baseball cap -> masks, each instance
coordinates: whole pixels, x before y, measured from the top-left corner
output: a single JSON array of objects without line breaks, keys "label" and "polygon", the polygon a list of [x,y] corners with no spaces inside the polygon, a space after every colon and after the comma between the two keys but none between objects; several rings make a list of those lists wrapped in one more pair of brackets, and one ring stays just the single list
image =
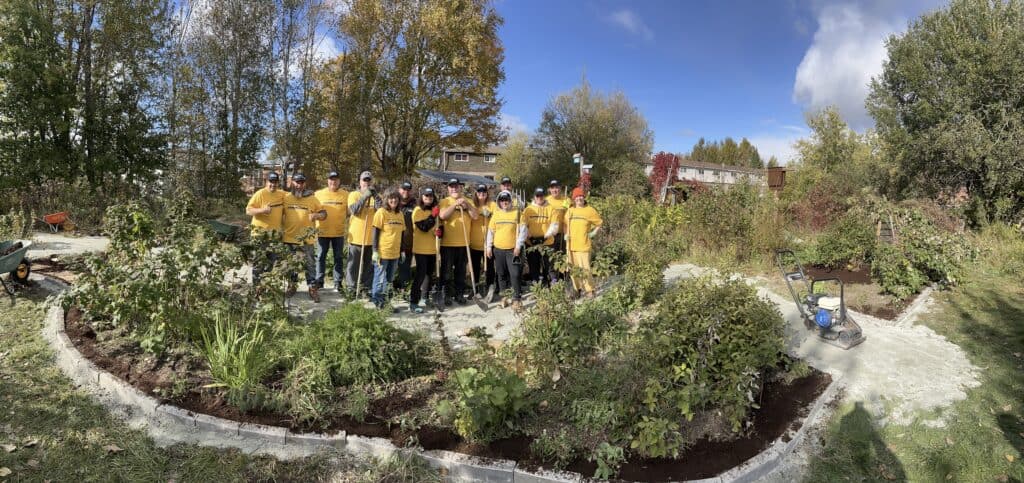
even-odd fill
[{"label": "baseball cap", "polygon": [[372,180],[372,175],[370,171],[364,171],[359,175],[359,180],[364,180],[368,179]]},{"label": "baseball cap", "polygon": [[553,179],[549,181],[549,186],[561,186],[561,184],[557,179]]},{"label": "baseball cap", "polygon": [[476,192],[486,192],[488,189],[486,185],[482,184],[478,184],[476,188]]},{"label": "baseball cap", "polygon": [[536,196],[544,196],[546,193],[543,187],[537,187],[536,189],[535,187],[534,194]]},{"label": "baseball cap", "polygon": [[502,190],[499,194],[497,198],[499,201],[504,199],[511,200],[512,196],[510,192],[506,190]]},{"label": "baseball cap", "polygon": [[433,189],[429,187],[427,187],[423,189],[421,194],[424,195],[429,195],[434,196],[434,194],[435,194]]},{"label": "baseball cap", "polygon": [[292,180],[295,181],[302,182],[306,181],[306,178],[303,173],[296,173],[292,175]]},{"label": "baseball cap", "polygon": [[450,178],[446,184],[449,186],[457,185],[461,185],[463,183],[457,178]]},{"label": "baseball cap", "polygon": [[280,180],[279,174],[275,172],[270,172],[267,176],[267,181],[276,182]]},{"label": "baseball cap", "polygon": [[411,182],[406,181],[402,183],[400,187],[403,189],[407,190],[411,190],[413,188],[413,184],[412,186]]},{"label": "baseball cap", "polygon": [[337,178],[339,177],[339,173],[337,171],[333,171],[333,170],[329,172],[327,176],[329,178]]},{"label": "baseball cap", "polygon": [[512,181],[511,181],[510,177],[506,177],[508,176],[501,178],[500,183],[503,184],[511,184]]}]

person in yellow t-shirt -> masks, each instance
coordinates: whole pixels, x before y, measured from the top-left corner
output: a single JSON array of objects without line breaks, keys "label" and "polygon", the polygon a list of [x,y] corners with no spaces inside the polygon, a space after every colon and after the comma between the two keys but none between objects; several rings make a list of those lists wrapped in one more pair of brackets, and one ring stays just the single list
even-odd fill
[{"label": "person in yellow t-shirt", "polygon": [[[267,176],[264,188],[256,191],[248,202],[245,211],[247,215],[252,217],[251,230],[253,234],[262,231],[270,232],[280,236],[283,217],[285,192],[280,189],[280,176],[275,172],[270,172]],[[273,253],[268,251],[266,256],[253,263],[252,270],[252,277],[253,285],[258,287],[262,273],[270,270],[276,262]]]},{"label": "person in yellow t-shirt", "polygon": [[406,228],[403,234],[401,250],[405,254],[404,261],[400,262],[396,276],[394,280],[393,287],[396,292],[402,291],[412,280],[412,272],[411,268],[413,260],[412,246],[413,238],[413,231],[411,215],[417,204],[416,196],[414,192],[412,183],[408,181],[404,181],[399,185],[398,192],[400,196],[400,204],[399,209],[403,214],[405,221]]},{"label": "person in yellow t-shirt", "polygon": [[468,232],[472,221],[478,216],[478,211],[472,202],[463,196],[463,183],[457,178],[452,178],[446,183],[449,196],[439,201],[439,215],[443,223],[441,241],[441,272],[439,282],[445,290],[445,303],[449,304],[451,300],[460,305],[466,304],[466,271],[468,260]]},{"label": "person in yellow t-shirt", "polygon": [[432,188],[427,187],[422,190],[419,202],[412,212],[413,232],[412,252],[415,259],[415,272],[410,294],[410,310],[414,313],[423,313],[424,309],[418,304],[422,297],[429,297],[432,286],[437,282],[435,275],[437,260],[436,231],[438,226],[439,210],[435,194]]},{"label": "person in yellow t-shirt", "polygon": [[372,258],[375,269],[371,295],[371,301],[379,308],[383,308],[385,301],[385,292],[390,286],[400,262],[406,255],[401,249],[402,236],[405,229],[405,219],[400,207],[401,197],[397,192],[389,191],[385,197],[383,207],[377,210],[373,218],[373,232],[372,239],[373,253]]},{"label": "person in yellow t-shirt", "polygon": [[372,282],[373,271],[371,238],[372,232],[372,219],[377,209],[381,207],[381,202],[373,185],[373,179],[370,171],[363,171],[359,177],[359,190],[350,193],[348,199],[348,235],[349,248],[345,278],[346,288],[351,291],[354,299],[369,293],[368,287]]},{"label": "person in yellow t-shirt", "polygon": [[[490,217],[497,209],[495,201],[491,201],[487,186],[483,184],[478,184],[475,191],[474,205],[479,215],[472,221],[470,231],[470,265],[473,271],[473,279],[479,282],[484,281],[483,288],[484,293],[495,282],[495,273],[493,264],[487,264],[486,270],[483,270],[484,245]],[[480,278],[483,271],[484,278]]]},{"label": "person in yellow t-shirt", "polygon": [[[549,183],[547,202],[554,210],[554,221],[559,222],[559,229],[553,239],[552,249],[556,252],[561,253],[565,252],[565,246],[564,237],[567,227],[565,216],[566,211],[571,207],[572,201],[563,194],[563,187],[558,179],[552,179]],[[564,280],[565,274],[557,271],[551,271],[551,277],[552,281]]]},{"label": "person in yellow t-shirt", "polygon": [[[316,280],[316,262],[314,244],[316,233],[315,223],[326,218],[326,213],[319,201],[310,190],[306,190],[306,177],[301,173],[295,173],[291,179],[291,191],[286,194],[284,201],[285,207],[283,221],[283,241],[302,257],[304,264],[306,281],[310,298],[317,304],[320,300]],[[293,295],[297,281],[297,273],[291,273],[287,296]]]},{"label": "person in yellow t-shirt", "polygon": [[336,290],[341,292],[343,284],[343,248],[345,240],[346,224],[348,209],[348,190],[342,189],[339,173],[333,170],[328,173],[327,180],[327,187],[315,192],[315,196],[320,202],[327,215],[326,219],[316,222],[319,233],[317,239],[317,254],[316,285],[318,289],[323,289],[326,276],[326,263],[329,250],[333,252],[332,279]]},{"label": "person in yellow t-shirt", "polygon": [[565,240],[568,244],[571,265],[582,269],[583,273],[580,277],[572,277],[573,286],[578,290],[584,290],[588,298],[594,298],[594,283],[590,270],[591,240],[598,232],[603,222],[597,211],[586,203],[584,190],[578,187],[573,190],[572,195],[574,206],[566,211],[566,224],[568,225]]},{"label": "person in yellow t-shirt", "polygon": [[[490,218],[487,237],[485,243],[486,257],[493,259],[500,292],[511,288],[513,293],[512,304],[514,308],[521,308],[521,254],[527,233],[526,226],[521,223],[521,217],[519,211],[512,208],[512,194],[507,191],[502,191],[497,198],[498,209]],[[501,303],[502,308],[508,305],[508,301],[504,298]]]},{"label": "person in yellow t-shirt", "polygon": [[[530,274],[530,282],[542,284],[546,287],[550,285],[550,251],[554,245],[554,237],[558,233],[560,224],[555,218],[555,208],[545,199],[545,190],[538,186],[534,191],[534,200],[523,212],[522,216],[528,232],[527,246],[532,248],[527,250],[527,258]],[[548,251],[540,248],[547,247]]]}]

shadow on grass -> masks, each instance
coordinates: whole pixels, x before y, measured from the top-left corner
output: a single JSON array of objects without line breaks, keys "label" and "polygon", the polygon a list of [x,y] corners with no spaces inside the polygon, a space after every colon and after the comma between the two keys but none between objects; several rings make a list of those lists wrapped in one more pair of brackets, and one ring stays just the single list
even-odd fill
[{"label": "shadow on grass", "polygon": [[902,465],[896,456],[888,447],[877,430],[871,415],[863,406],[862,402],[857,402],[830,430],[832,436],[826,443],[822,454],[812,459],[808,481],[838,481],[848,479],[874,481],[909,481]]}]

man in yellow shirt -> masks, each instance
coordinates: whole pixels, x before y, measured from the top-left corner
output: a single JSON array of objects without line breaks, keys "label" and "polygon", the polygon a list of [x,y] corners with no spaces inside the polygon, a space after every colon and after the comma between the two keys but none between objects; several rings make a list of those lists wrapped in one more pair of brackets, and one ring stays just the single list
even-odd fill
[{"label": "man in yellow shirt", "polygon": [[319,231],[317,239],[317,254],[316,285],[319,290],[324,287],[327,256],[329,251],[333,251],[332,279],[336,290],[342,291],[343,248],[345,240],[346,223],[348,211],[348,191],[341,188],[340,174],[336,171],[329,171],[327,178],[327,187],[315,192],[315,196],[320,202],[326,214],[326,218],[317,222],[317,227]]},{"label": "man in yellow shirt", "polygon": [[446,183],[449,196],[441,200],[439,204],[439,216],[443,223],[443,232],[440,243],[441,247],[441,272],[439,282],[446,292],[445,299],[446,305],[451,300],[461,305],[468,303],[465,297],[466,289],[466,271],[468,260],[468,234],[472,220],[477,219],[478,213],[473,203],[463,196],[463,184],[458,178],[452,178]]},{"label": "man in yellow shirt", "polygon": [[[253,234],[262,231],[274,233],[280,236],[284,209],[284,201],[285,193],[280,188],[280,178],[277,172],[270,172],[266,179],[265,187],[255,192],[248,202],[245,210],[247,215],[252,217],[251,228]],[[259,286],[261,274],[271,269],[276,261],[273,254],[269,252],[264,260],[253,263],[252,272],[253,286]]]},{"label": "man in yellow shirt", "polygon": [[523,212],[522,216],[528,232],[527,245],[533,249],[527,250],[527,259],[531,276],[530,283],[542,283],[545,287],[549,286],[550,259],[548,253],[539,247],[546,247],[551,250],[554,245],[554,237],[558,233],[560,224],[555,218],[555,210],[545,198],[545,190],[538,186],[534,192],[534,200]]},{"label": "man in yellow shirt", "polygon": [[[310,298],[316,303],[320,301],[316,280],[316,262],[314,244],[316,237],[315,223],[326,218],[326,213],[319,201],[310,190],[306,190],[306,177],[301,173],[295,173],[292,177],[291,191],[285,195],[284,203],[285,207],[283,223],[283,241],[303,258],[306,281]],[[286,296],[294,295],[297,273],[292,273]]]},{"label": "man in yellow shirt", "polygon": [[566,222],[568,229],[565,238],[570,254],[570,263],[575,267],[579,267],[583,273],[578,277],[572,277],[573,286],[577,291],[584,290],[588,298],[593,298],[595,289],[592,276],[590,272],[591,240],[598,232],[603,222],[597,211],[586,203],[584,190],[578,187],[573,190],[572,197],[574,206],[566,212]]},{"label": "man in yellow shirt", "polygon": [[[513,293],[512,304],[515,309],[521,307],[521,255],[527,232],[526,227],[522,224],[519,211],[512,208],[512,193],[503,190],[497,197],[498,210],[491,216],[488,227],[487,238],[485,242],[486,257],[493,259],[500,293],[511,288]],[[507,306],[507,300],[502,300],[502,307]]]},{"label": "man in yellow shirt", "polygon": [[[557,179],[552,179],[549,183],[549,195],[547,198],[548,203],[555,212],[553,215],[553,221],[559,222],[559,229],[553,239],[552,249],[556,252],[561,253],[565,252],[564,236],[567,231],[567,224],[565,218],[566,211],[570,208],[572,201],[563,194],[563,187]],[[564,279],[565,274],[552,270],[551,275],[552,280],[556,281]]]},{"label": "man in yellow shirt", "polygon": [[370,171],[363,171],[359,177],[359,190],[350,193],[348,199],[348,233],[349,249],[345,281],[348,290],[353,291],[353,296],[357,298],[368,294],[373,275],[372,250],[371,238],[372,234],[372,219],[377,209],[381,207],[381,202],[372,183],[373,179]]}]

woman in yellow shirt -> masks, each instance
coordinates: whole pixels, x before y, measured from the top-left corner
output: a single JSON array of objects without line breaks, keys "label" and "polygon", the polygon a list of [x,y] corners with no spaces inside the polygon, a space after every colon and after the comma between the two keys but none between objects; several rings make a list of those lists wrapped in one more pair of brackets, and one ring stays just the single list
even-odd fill
[{"label": "woman in yellow shirt", "polygon": [[[498,210],[492,214],[488,227],[487,237],[485,242],[486,256],[494,260],[495,270],[499,285],[499,290],[503,292],[511,287],[513,292],[512,303],[513,307],[517,308],[521,307],[521,254],[527,233],[526,228],[521,222],[521,217],[518,210],[512,210],[512,194],[507,191],[502,191],[497,198]],[[508,301],[503,299],[501,305],[506,306]]]},{"label": "woman in yellow shirt", "polygon": [[391,191],[386,194],[383,207],[377,210],[373,218],[373,253],[372,258],[375,268],[371,296],[371,300],[379,309],[385,305],[385,291],[390,285],[401,259],[405,254],[401,252],[401,241],[405,226],[404,214],[400,211],[400,196],[396,191]]},{"label": "woman in yellow shirt", "polygon": [[584,190],[577,187],[572,191],[572,198],[574,206],[568,209],[565,216],[566,229],[565,240],[568,244],[571,265],[582,269],[582,275],[572,277],[573,287],[578,291],[582,289],[588,298],[593,298],[595,289],[590,265],[591,249],[591,240],[598,232],[603,222],[597,211],[586,203]]},{"label": "woman in yellow shirt", "polygon": [[473,272],[473,279],[477,281],[486,280],[483,291],[495,283],[495,273],[493,264],[488,263],[484,275],[484,279],[480,279],[483,266],[484,252],[484,246],[490,218],[497,209],[496,203],[489,198],[488,186],[481,184],[476,187],[474,204],[479,216],[471,222],[470,241],[470,267]]},{"label": "woman in yellow shirt", "polygon": [[432,286],[437,283],[435,273],[438,255],[436,246],[439,211],[434,190],[428,187],[423,189],[419,202],[412,212],[413,232],[412,252],[415,260],[415,272],[412,286],[410,292],[410,310],[414,313],[423,313],[424,309],[418,303],[424,295],[429,296]]}]

